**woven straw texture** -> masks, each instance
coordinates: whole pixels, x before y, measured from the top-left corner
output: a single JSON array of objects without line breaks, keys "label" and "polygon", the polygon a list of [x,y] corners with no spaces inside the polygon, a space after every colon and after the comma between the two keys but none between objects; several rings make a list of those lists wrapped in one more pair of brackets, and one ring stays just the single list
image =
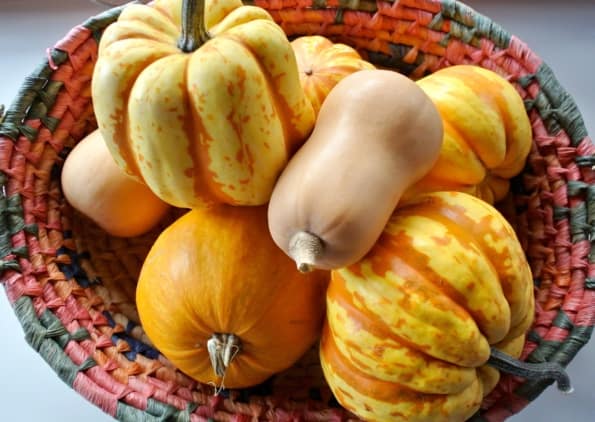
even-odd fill
[{"label": "woven straw texture", "polygon": [[[49,50],[42,64],[25,80],[15,101],[7,110],[0,128],[0,269],[5,290],[29,342],[66,384],[116,419],[134,421],[351,420],[355,418],[338,405],[324,384],[314,349],[289,370],[255,388],[214,394],[212,385],[200,385],[174,369],[149,343],[139,323],[134,301],[135,282],[144,257],[160,229],[135,239],[111,238],[67,205],[60,189],[60,170],[65,157],[76,143],[96,127],[91,100],[90,82],[102,30],[117,18],[122,9],[116,7],[77,26]],[[595,256],[591,244],[595,231],[594,148],[574,101],[557,82],[552,71],[527,46],[486,17],[453,0],[256,0],[252,3],[267,9],[289,36],[319,34],[355,46],[367,60],[416,78],[453,64],[474,63],[507,76],[523,96],[535,138],[525,171],[513,182],[513,195],[503,210],[513,224],[532,266],[538,311],[521,359],[532,362],[552,361],[567,365],[590,337],[595,319]],[[503,376],[497,388],[486,398],[474,421],[499,421],[519,411],[551,384]]]}]

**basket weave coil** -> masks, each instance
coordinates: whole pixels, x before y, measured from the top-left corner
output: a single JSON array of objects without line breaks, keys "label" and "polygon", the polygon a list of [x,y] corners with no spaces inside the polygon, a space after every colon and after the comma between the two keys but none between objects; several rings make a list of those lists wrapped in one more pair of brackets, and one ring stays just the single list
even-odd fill
[{"label": "basket weave coil", "polygon": [[[111,9],[75,27],[49,51],[42,64],[27,77],[0,125],[0,278],[29,343],[65,383],[103,411],[121,421],[251,421],[255,420],[298,421],[356,420],[354,416],[339,406],[324,383],[315,350],[290,369],[255,388],[215,393],[212,385],[201,385],[175,369],[149,342],[140,326],[134,300],[136,280],[144,258],[163,225],[145,236],[128,239],[111,237],[68,206],[59,187],[62,162],[76,143],[97,127],[92,106],[90,84],[102,31],[119,17],[122,7]],[[533,130],[533,145],[525,170],[512,183],[512,198],[507,214],[529,259],[535,282],[536,314],[521,359],[528,362],[556,362],[566,366],[591,336],[595,319],[595,252],[591,246],[595,233],[595,149],[574,101],[556,80],[553,71],[522,42],[488,18],[455,0],[252,0],[244,2],[266,8],[289,37],[317,34],[354,46],[370,63],[394,69],[415,79],[454,64],[475,64],[494,71],[510,79],[524,99]],[[495,390],[487,396],[473,421],[500,421],[520,411],[550,385],[552,381],[529,381],[504,374]]]}]

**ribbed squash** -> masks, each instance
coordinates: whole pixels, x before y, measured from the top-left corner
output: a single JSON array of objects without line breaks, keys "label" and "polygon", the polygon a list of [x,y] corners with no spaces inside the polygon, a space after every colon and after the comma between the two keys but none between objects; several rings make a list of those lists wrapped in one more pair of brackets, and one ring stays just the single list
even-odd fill
[{"label": "ribbed squash", "polygon": [[327,317],[320,349],[322,367],[333,392],[341,405],[369,421],[464,421],[477,410],[483,397],[496,385],[498,372],[484,366],[490,356],[490,346],[518,355],[522,349],[523,336],[533,321],[534,307],[532,275],[523,251],[512,228],[496,209],[478,198],[459,192],[442,192],[423,195],[395,212],[375,246],[362,260],[351,266],[333,271],[327,295]]},{"label": "ribbed squash", "polygon": [[305,275],[298,272],[293,262],[277,247],[267,233],[266,207],[245,207],[221,206],[206,209],[200,208],[189,211],[162,232],[153,245],[142,267],[136,294],[137,308],[143,328],[151,341],[176,367],[198,381],[231,388],[247,387],[260,383],[273,374],[289,367],[310,348],[319,337],[325,311],[325,292],[329,277],[328,272],[315,272]]},{"label": "ribbed squash", "polygon": [[323,102],[334,87],[340,80],[354,72],[366,69],[375,69],[374,65],[363,59],[355,49],[345,44],[333,42],[327,38],[319,35],[300,36],[291,42],[296,57],[301,85],[317,115]]},{"label": "ribbed squash", "polygon": [[432,100],[438,109],[443,120],[444,136],[440,155],[434,167],[416,184],[405,193],[404,200],[423,192],[446,190],[454,190],[466,192],[479,197],[490,203],[494,203],[504,198],[509,189],[509,179],[520,173],[524,166],[532,143],[532,128],[522,98],[511,83],[495,72],[477,66],[467,65],[457,65],[442,69],[416,82]]},{"label": "ribbed squash", "polygon": [[260,205],[267,202],[276,179],[291,155],[305,139],[314,125],[314,113],[300,86],[295,55],[285,34],[264,9],[253,6],[243,6],[240,0],[156,0],[149,5],[131,4],[123,10],[118,20],[109,26],[102,36],[92,82],[92,95],[99,128],[118,164],[129,173],[141,179],[163,200],[179,207],[192,208],[208,203],[225,203],[235,205]]}]

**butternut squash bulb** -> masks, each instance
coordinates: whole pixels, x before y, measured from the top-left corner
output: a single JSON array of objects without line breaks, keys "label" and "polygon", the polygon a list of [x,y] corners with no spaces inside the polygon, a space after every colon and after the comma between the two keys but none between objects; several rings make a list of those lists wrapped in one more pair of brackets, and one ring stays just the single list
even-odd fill
[{"label": "butternut squash bulb", "polygon": [[156,0],[149,5],[131,4],[125,8],[118,19],[105,30],[100,42],[98,56],[92,79],[92,95],[99,128],[118,164],[128,173],[145,182],[163,200],[178,207],[189,208],[218,203],[237,205],[262,205],[268,201],[276,179],[291,155],[306,138],[315,123],[314,113],[300,86],[295,56],[285,34],[264,9],[253,6],[243,6],[240,0]]},{"label": "butternut squash bulb", "polygon": [[140,235],[148,231],[158,224],[170,208],[168,204],[159,199],[147,186],[139,182],[122,171],[116,164],[98,130],[94,130],[76,145],[67,157],[62,168],[61,179],[62,190],[65,198],[71,206],[95,222],[104,230],[111,235],[119,237],[130,237]]},{"label": "butternut squash bulb", "polygon": [[434,165],[439,153],[443,135],[440,115],[427,95],[413,81],[398,73],[385,70],[361,70],[345,77],[332,89],[323,103],[314,129],[307,141],[290,160],[275,186],[269,205],[269,228],[276,244],[296,261],[297,266],[304,272],[312,268],[331,269],[352,264],[364,256],[376,241],[405,190],[423,176]]},{"label": "butternut squash bulb", "polygon": [[508,192],[510,184],[509,179],[519,174],[524,167],[532,142],[532,128],[522,98],[513,85],[497,73],[477,66],[467,65],[456,65],[439,70],[416,82],[432,100],[438,109],[443,120],[444,137],[439,157],[436,163],[423,178],[408,190],[403,196],[404,200],[423,192],[446,190],[454,190],[466,192],[477,196],[490,203],[494,203],[504,198]]},{"label": "butternut squash bulb", "polygon": [[325,292],[329,278],[328,272],[313,272],[305,276],[297,271],[292,261],[276,247],[267,231],[266,207],[245,207],[222,206],[206,209],[195,209],[188,212],[163,231],[152,247],[142,267],[136,291],[137,308],[143,328],[151,341],[176,367],[198,381],[231,388],[240,388],[256,385],[272,375],[291,366],[318,340],[325,312]]},{"label": "butternut squash bulb", "polygon": [[371,251],[356,264],[333,271],[327,294],[327,317],[320,349],[321,362],[326,378],[339,403],[362,418],[373,421],[447,422],[464,421],[478,409],[483,397],[493,388],[498,376],[492,368],[482,369],[490,357],[492,346],[520,355],[522,338],[532,323],[534,314],[533,280],[529,266],[513,229],[496,209],[476,197],[461,192],[439,192],[420,196],[406,206],[399,206]]},{"label": "butternut squash bulb", "polygon": [[301,85],[316,114],[318,114],[321,106],[328,94],[338,82],[346,76],[357,71],[376,68],[371,63],[363,59],[355,49],[345,44],[333,42],[327,38],[319,35],[311,35],[295,38],[291,44],[296,57]]}]

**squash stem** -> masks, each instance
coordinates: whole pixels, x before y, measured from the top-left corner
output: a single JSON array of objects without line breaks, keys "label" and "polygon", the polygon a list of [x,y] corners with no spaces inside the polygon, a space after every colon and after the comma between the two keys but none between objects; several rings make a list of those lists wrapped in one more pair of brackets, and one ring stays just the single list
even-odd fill
[{"label": "squash stem", "polygon": [[299,231],[290,239],[289,246],[289,255],[296,263],[298,270],[304,274],[313,270],[316,262],[322,253],[323,251],[323,244],[321,239],[313,234],[303,231]]},{"label": "squash stem", "polygon": [[571,385],[570,378],[565,370],[560,364],[552,362],[536,363],[531,363],[523,362],[508,355],[494,348],[491,348],[491,354],[487,364],[503,372],[531,380],[539,381],[540,380],[552,380],[557,382],[557,388],[561,391],[567,394],[572,393],[573,389]]},{"label": "squash stem", "polygon": [[218,377],[222,378],[224,377],[228,367],[241,350],[241,343],[239,338],[233,334],[227,334],[215,333],[207,342],[207,349],[213,370]]},{"label": "squash stem", "polygon": [[178,41],[178,46],[183,52],[190,53],[196,50],[207,41],[210,39],[210,35],[206,29],[204,16],[205,14],[205,0],[183,0],[182,5],[181,28],[181,35]]}]

